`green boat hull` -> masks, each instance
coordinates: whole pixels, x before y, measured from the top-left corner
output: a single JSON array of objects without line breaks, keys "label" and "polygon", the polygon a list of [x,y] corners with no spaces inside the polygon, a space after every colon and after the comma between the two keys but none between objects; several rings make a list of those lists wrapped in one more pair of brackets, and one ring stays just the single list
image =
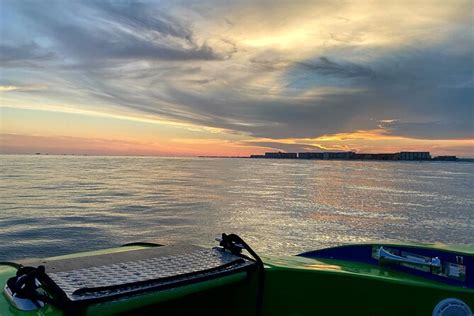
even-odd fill
[{"label": "green boat hull", "polygon": [[[447,298],[454,298],[464,301],[473,311],[474,307],[474,289],[446,284],[384,267],[359,262],[325,259],[316,259],[294,256],[262,258],[265,264],[261,315],[432,315],[433,310],[440,301]],[[91,305],[81,312],[87,315],[157,315],[187,315],[191,314],[222,315],[256,315],[258,280],[258,273],[249,273],[244,271],[218,278],[159,291],[151,292]],[[42,315],[48,316],[63,315],[61,310],[49,305],[35,311],[26,312],[18,310],[10,304],[5,295],[0,295],[0,316],[13,315],[23,316]],[[47,259],[52,260],[85,257],[95,255],[139,250],[148,247],[144,245],[114,248]],[[16,274],[16,269],[7,265],[0,265],[0,284],[2,288],[8,279]],[[472,249],[463,249],[461,254],[473,257]]]}]

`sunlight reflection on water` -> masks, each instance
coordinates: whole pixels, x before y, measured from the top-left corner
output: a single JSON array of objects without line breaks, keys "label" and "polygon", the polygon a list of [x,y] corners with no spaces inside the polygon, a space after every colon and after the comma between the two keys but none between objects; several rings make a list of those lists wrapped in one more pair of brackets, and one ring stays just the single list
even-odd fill
[{"label": "sunlight reflection on water", "polygon": [[343,243],[385,239],[455,243],[472,243],[474,238],[474,201],[473,194],[474,164],[460,163],[360,162],[336,161],[297,161],[234,159],[128,157],[21,156],[0,156],[0,259],[57,255],[69,252],[103,248],[133,241],[156,239],[166,242],[182,241],[211,245],[215,237],[222,232],[235,232],[240,234],[260,252],[267,254],[290,254]]}]

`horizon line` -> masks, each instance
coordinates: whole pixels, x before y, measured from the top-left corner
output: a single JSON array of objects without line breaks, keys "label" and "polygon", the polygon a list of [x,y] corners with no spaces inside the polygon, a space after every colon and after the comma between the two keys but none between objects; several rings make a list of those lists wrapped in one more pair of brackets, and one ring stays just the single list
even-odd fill
[{"label": "horizon line", "polygon": [[[144,155],[136,154],[76,154],[72,154],[63,153],[65,154],[49,153],[0,153],[0,156],[41,156],[63,156],[86,157],[145,157],[168,158],[251,158],[251,156],[239,156],[231,155],[227,156],[223,155],[150,155],[142,154]],[[439,155],[433,157],[455,156],[459,159],[474,159],[474,157],[451,155]],[[354,153],[361,154],[393,154],[393,152],[387,153],[383,153],[379,152],[375,153],[356,152]],[[341,152],[347,153],[352,151],[325,151],[328,153],[343,153]],[[289,152],[278,151],[277,151],[271,153],[287,153]],[[404,151],[407,152],[418,152],[416,151]],[[313,152],[316,153],[326,153],[321,151],[322,152]],[[254,155],[260,155],[258,154],[251,154]]]}]

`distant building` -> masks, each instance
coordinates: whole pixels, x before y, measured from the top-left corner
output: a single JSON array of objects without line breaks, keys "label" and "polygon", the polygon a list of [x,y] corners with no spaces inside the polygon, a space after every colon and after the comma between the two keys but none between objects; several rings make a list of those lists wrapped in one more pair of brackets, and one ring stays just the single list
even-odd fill
[{"label": "distant building", "polygon": [[433,159],[433,160],[440,161],[456,161],[457,159],[457,157],[455,156],[438,156],[434,158]]},{"label": "distant building", "polygon": [[303,152],[298,154],[298,158],[303,159],[324,159],[324,153],[322,152]]},{"label": "distant building", "polygon": [[429,152],[400,152],[400,160],[431,160],[431,156]]},{"label": "distant building", "polygon": [[354,158],[355,152],[326,152],[324,153],[323,154],[323,159],[342,159],[346,160]]},{"label": "distant building", "polygon": [[[397,160],[409,160],[413,161],[428,160],[432,159],[429,152],[410,152],[388,153],[356,153],[352,151],[346,152],[306,152],[296,153],[274,152],[268,152],[263,155],[251,155],[250,158],[262,158],[285,159],[308,159],[331,160],[386,160],[390,161]],[[433,160],[446,161],[453,161],[460,160],[455,156],[440,156],[433,159]]]},{"label": "distant building", "polygon": [[283,159],[297,159],[298,157],[297,153],[276,152],[275,152],[266,152],[264,156],[264,158],[268,158]]},{"label": "distant building", "polygon": [[342,159],[346,160],[351,159],[355,156],[355,152],[301,152],[303,153],[298,153],[298,158],[303,159],[318,159],[325,160],[338,159]]},{"label": "distant building", "polygon": [[374,154],[370,153],[359,153],[354,155],[353,159],[362,160],[398,160],[399,158],[399,153],[378,153]]}]

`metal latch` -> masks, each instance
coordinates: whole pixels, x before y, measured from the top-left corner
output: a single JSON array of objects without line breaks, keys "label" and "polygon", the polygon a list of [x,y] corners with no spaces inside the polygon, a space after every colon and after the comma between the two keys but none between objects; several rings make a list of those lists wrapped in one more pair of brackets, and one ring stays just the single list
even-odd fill
[{"label": "metal latch", "polygon": [[[24,298],[19,295],[15,293],[9,287],[7,283],[4,288],[4,292],[5,296],[12,306],[13,306],[19,310],[24,311],[31,311],[36,310],[44,306],[44,303],[41,301],[34,301],[28,298]],[[39,282],[36,280],[38,287],[40,286]]]},{"label": "metal latch", "polygon": [[429,261],[423,258],[419,257],[406,257],[400,256],[393,254],[381,246],[378,251],[379,257],[379,261],[382,262],[406,263],[410,264],[426,266],[437,268],[441,268],[441,260],[437,257],[431,258],[431,260]]}]

